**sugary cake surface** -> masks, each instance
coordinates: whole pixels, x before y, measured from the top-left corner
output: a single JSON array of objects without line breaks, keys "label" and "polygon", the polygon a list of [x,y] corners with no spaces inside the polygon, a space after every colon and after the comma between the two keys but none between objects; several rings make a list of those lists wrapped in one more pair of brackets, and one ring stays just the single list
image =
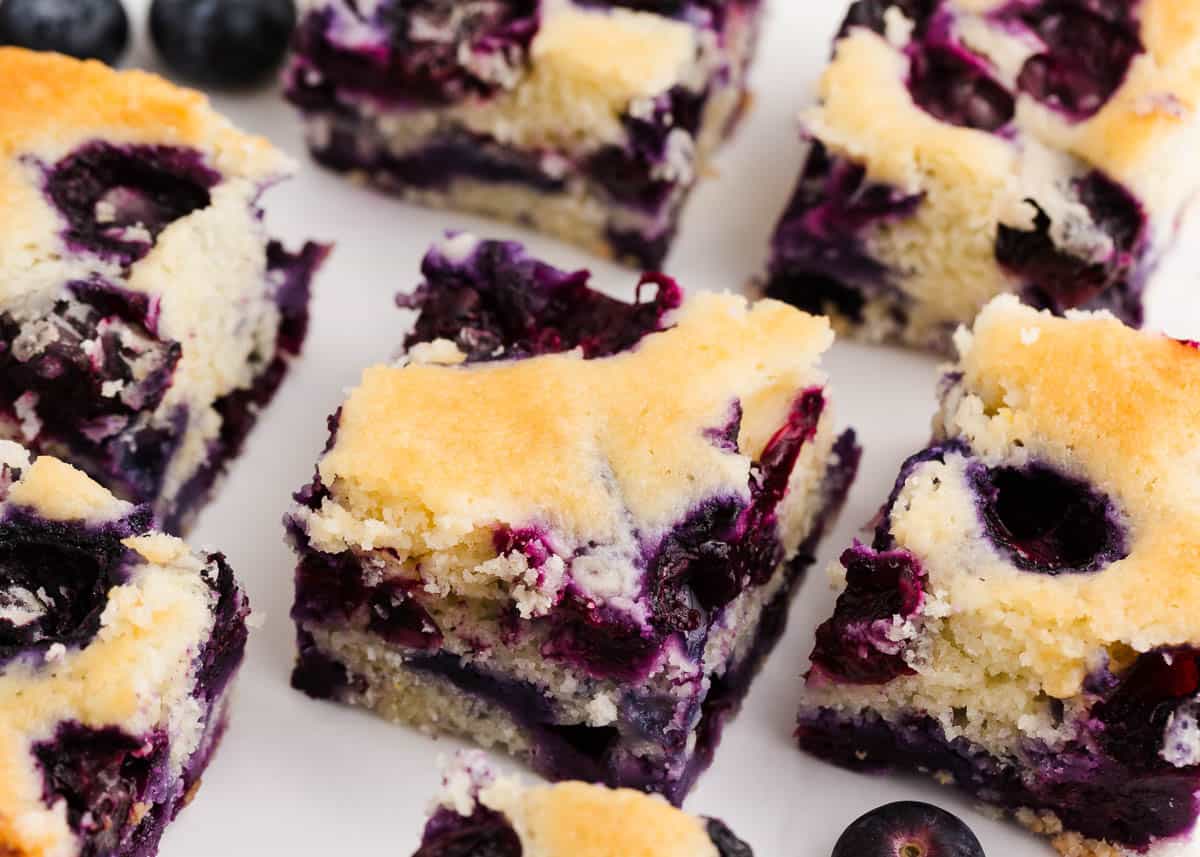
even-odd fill
[{"label": "sugary cake surface", "polygon": [[[6,573],[22,573],[21,563],[34,562],[23,545],[21,528],[49,525],[50,539],[94,539],[66,550],[87,550],[113,585],[106,591],[99,580],[96,591],[59,589],[46,578],[38,588],[25,579],[6,577],[0,590],[0,852],[21,857],[53,857],[80,853],[78,808],[52,788],[42,755],[60,737],[60,729],[87,730],[94,735],[123,735],[136,742],[161,733],[171,748],[160,776],[177,780],[204,742],[208,713],[196,695],[203,645],[213,631],[218,597],[205,560],[178,539],[149,530],[148,515],[117,499],[73,467],[43,455],[31,464],[22,447],[0,440],[0,470],[7,485],[0,511],[5,523],[0,545],[6,556]],[[99,805],[84,809],[96,811],[96,825],[128,823],[106,815],[120,805]],[[91,783],[98,800],[119,781]],[[76,760],[57,756],[50,763],[68,772]],[[53,545],[35,541],[33,549],[55,556]],[[93,607],[74,602],[95,596],[101,601]],[[182,795],[157,794],[154,800],[178,800]],[[70,622],[62,616],[88,610]]]},{"label": "sugary cake surface", "polygon": [[[582,546],[590,540],[614,543],[633,526],[646,536],[682,518],[695,503],[725,493],[739,497],[746,494],[750,464],[783,421],[797,391],[823,382],[813,364],[833,339],[826,322],[770,300],[749,307],[744,299],[729,295],[697,294],[678,311],[669,330],[648,335],[631,351],[589,361],[575,353],[544,355],[518,361],[456,366],[420,364],[369,369],[342,409],[335,442],[318,467],[333,496],[324,512],[332,527],[344,519],[328,515],[335,501],[359,522],[355,531],[314,533],[319,538],[365,539],[376,529],[375,547],[443,548],[498,522],[544,524]],[[726,426],[739,399],[742,413],[737,456],[717,446],[706,432]],[[398,526],[406,543],[394,545],[385,534]]]}]

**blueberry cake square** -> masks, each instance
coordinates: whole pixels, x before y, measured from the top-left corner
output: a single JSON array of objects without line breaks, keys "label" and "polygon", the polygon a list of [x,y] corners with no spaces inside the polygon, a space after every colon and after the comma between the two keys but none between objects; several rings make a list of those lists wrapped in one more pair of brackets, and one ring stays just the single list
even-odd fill
[{"label": "blueberry cake square", "polygon": [[225,727],[231,682],[241,661],[247,635],[248,604],[222,554],[193,552],[180,540],[152,529],[151,510],[118,499],[79,470],[48,455],[35,459],[12,441],[0,441],[0,853],[12,857],[153,857],[165,827],[192,798]]},{"label": "blueberry cake square", "polygon": [[185,531],[227,461],[237,453],[260,408],[270,399],[305,336],[310,279],[328,248],[310,243],[294,254],[267,236],[258,202],[261,192],[293,170],[289,160],[263,140],[242,134],[211,110],[203,97],[141,72],[115,72],[98,63],[10,48],[0,50],[0,241],[0,437],[19,441],[33,451],[53,454],[79,467],[122,499],[150,506],[167,532]]},{"label": "blueberry cake square", "polygon": [[859,454],[852,433],[836,435],[819,356],[833,341],[827,321],[771,300],[751,305],[734,295],[696,294],[684,301],[679,286],[663,275],[645,275],[632,304],[589,289],[587,271],[565,272],[530,258],[514,243],[480,241],[460,233],[437,245],[423,261],[424,284],[401,302],[420,311],[400,363],[370,368],[331,421],[331,437],[312,484],[299,493],[287,527],[299,555],[294,612],[301,649],[293,684],[311,695],[367,706],[387,718],[501,747],[552,779],[582,779],[658,792],[678,802],[710,759],[725,720],[736,710],[762,660],[782,631],[791,592],[855,474]]},{"label": "blueberry cake square", "polygon": [[1134,327],[1142,323],[1147,282],[1175,239],[1181,220],[1200,190],[1200,24],[1200,6],[1192,0],[860,0],[851,5],[820,87],[820,102],[801,116],[810,146],[797,189],[774,234],[766,293],[814,312],[830,312],[839,328],[870,340],[890,340],[946,351],[957,324],[969,324],[988,299],[1005,292],[1060,315],[1069,309],[1107,309]]},{"label": "blueberry cake square", "polygon": [[652,269],[660,265],[669,248],[685,198],[742,111],[747,98],[746,73],[756,42],[762,0],[376,0],[310,0],[299,24],[287,81],[287,97],[303,114],[308,143],[317,161],[419,203],[480,213],[533,226],[602,254]]},{"label": "blueberry cake square", "polygon": [[959,358],[942,379],[933,443],[907,460],[878,519],[872,543],[846,550],[835,612],[817,631],[798,734],[803,748],[850,768],[928,771],[1050,837],[1066,857],[1194,854],[1200,803],[1200,517],[1197,502],[1197,428],[1200,424],[1200,354],[1195,345],[1129,329],[1108,313],[1071,312],[1063,319],[1004,295],[990,301],[973,328],[956,336]]},{"label": "blueberry cake square", "polygon": [[526,786],[514,777],[497,776],[481,752],[462,753],[443,775],[443,790],[433,806],[420,846],[412,857],[483,857],[616,857],[753,857],[753,851],[720,820],[693,816],[672,807],[659,796],[574,781],[545,786]]}]

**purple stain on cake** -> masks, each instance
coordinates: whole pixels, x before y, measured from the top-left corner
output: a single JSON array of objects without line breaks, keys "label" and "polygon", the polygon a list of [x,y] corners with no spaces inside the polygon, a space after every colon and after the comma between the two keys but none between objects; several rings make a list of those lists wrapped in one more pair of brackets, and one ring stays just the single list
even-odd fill
[{"label": "purple stain on cake", "polygon": [[1085,481],[1068,476],[1045,464],[989,468],[975,461],[968,465],[967,478],[974,491],[988,538],[1020,568],[1050,575],[1094,572],[1128,555],[1126,529],[1112,500]]},{"label": "purple stain on cake", "polygon": [[1074,308],[1115,310],[1118,317],[1136,326],[1142,321],[1141,292],[1145,275],[1137,269],[1148,248],[1145,212],[1137,200],[1124,188],[1101,173],[1094,171],[1072,183],[1079,202],[1086,208],[1095,227],[1111,241],[1111,250],[1102,258],[1083,258],[1060,248],[1051,237],[1052,220],[1034,199],[1026,201],[1036,209],[1033,230],[1022,230],[1000,224],[995,245],[996,259],[1003,267],[1025,280],[1026,301],[1039,308],[1049,309],[1058,314]]},{"label": "purple stain on cake", "polygon": [[501,81],[479,70],[495,64],[518,68],[524,65],[530,43],[540,26],[537,0],[477,0],[466,6],[441,0],[392,0],[379,4],[369,19],[360,14],[360,26],[375,31],[370,43],[351,46],[339,43],[336,18],[329,9],[315,9],[302,18],[293,37],[293,53],[302,59],[288,74],[286,97],[303,110],[342,110],[339,93],[413,107],[436,107],[455,103],[471,96],[489,96],[501,89]]},{"label": "purple stain on cake", "polygon": [[[436,249],[427,255],[421,267],[425,280],[412,294],[398,297],[400,306],[420,311],[413,330],[405,340],[405,348],[439,338],[453,340],[470,362],[518,358],[581,349],[585,358],[607,357],[633,347],[647,334],[665,329],[664,317],[682,303],[682,291],[673,279],[657,274],[643,274],[634,304],[606,296],[588,286],[588,271],[565,272],[531,258],[514,242],[483,241],[463,260],[452,260]],[[644,285],[656,288],[653,300],[642,301]]]},{"label": "purple stain on cake", "polygon": [[1135,57],[1144,51],[1134,10],[1139,0],[1045,0],[1034,4],[1017,2],[993,15],[997,20],[1025,26],[1042,42],[1043,50],[1028,59],[1020,71],[1017,83],[1021,91],[1076,120],[1087,119],[1100,110],[1122,84]]},{"label": "purple stain on cake", "polygon": [[860,321],[866,298],[889,290],[889,272],[869,254],[864,242],[865,235],[873,228],[911,216],[922,199],[921,195],[907,195],[894,188],[868,180],[864,166],[828,152],[820,141],[813,141],[796,190],[772,238],[772,254],[766,293],[812,313],[824,313],[830,305],[845,317]]},{"label": "purple stain on cake", "polygon": [[54,522],[38,518],[16,508],[0,524],[0,666],[18,656],[34,653],[44,656],[48,649],[56,644],[78,649],[89,644],[99,631],[110,588],[125,583],[129,570],[137,561],[137,555],[120,543],[125,538],[146,532],[150,524],[149,511],[142,507],[123,520],[94,527],[77,522]]},{"label": "purple stain on cake", "polygon": [[158,234],[173,222],[210,204],[210,190],[220,181],[220,175],[204,163],[203,155],[192,149],[155,145],[116,145],[92,141],[46,169],[46,194],[68,224],[63,237],[72,248],[114,258],[127,266],[147,254]]},{"label": "purple stain on cake", "polygon": [[861,544],[857,544],[842,555],[841,561],[846,570],[846,587],[837,600],[834,615],[817,629],[808,682],[814,684],[836,683],[868,685],[883,684],[915,672],[904,658],[912,635],[903,627],[920,616],[925,600],[926,575],[916,557],[906,550],[878,552]]}]

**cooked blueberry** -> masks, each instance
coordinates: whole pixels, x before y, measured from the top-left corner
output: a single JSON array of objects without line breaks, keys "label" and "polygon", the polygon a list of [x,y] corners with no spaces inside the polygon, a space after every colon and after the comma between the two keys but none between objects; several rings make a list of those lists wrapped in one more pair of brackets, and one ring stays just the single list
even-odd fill
[{"label": "cooked blueberry", "polygon": [[286,52],[289,39],[296,22],[296,12],[293,0],[154,0],[150,12],[150,30],[157,49],[168,66],[177,73],[196,82],[225,87],[249,86],[260,82],[279,66]]},{"label": "cooked blueberry", "polygon": [[1164,765],[1160,758],[1167,726],[1179,707],[1193,702],[1200,691],[1200,652],[1187,646],[1142,653],[1126,672],[1118,677],[1118,684],[1108,697],[1093,708],[1092,717],[1103,726],[1101,741],[1110,755],[1139,770]]},{"label": "cooked blueberry", "polygon": [[129,40],[129,25],[127,16],[120,0],[0,0],[0,44],[13,45],[35,50],[56,52],[82,59],[97,59],[110,64],[116,62],[124,52]]},{"label": "cooked blueberry", "polygon": [[1046,46],[1046,50],[1027,60],[1018,77],[1018,87],[1040,101],[1081,118],[1091,116],[1103,106],[1122,83],[1133,59],[1142,49],[1136,23],[1129,14],[1131,3],[1109,4],[1071,0],[1046,1],[1027,8],[1013,5],[1020,10],[1018,17],[1037,34]]},{"label": "cooked blueberry", "polygon": [[118,539],[130,533],[94,533],[79,526],[16,517],[0,524],[0,663],[26,651],[43,651],[53,644],[86,645],[98,631],[110,588],[123,582],[125,550]]},{"label": "cooked blueberry", "polygon": [[1067,476],[1050,467],[1038,464],[1021,467],[987,468],[975,463],[969,470],[969,478],[977,495],[988,535],[1020,568],[1050,574],[1093,571],[1127,554],[1124,531],[1111,500],[1084,481]]},{"label": "cooked blueberry", "polygon": [[917,104],[939,119],[958,125],[988,131],[995,131],[1008,123],[1014,115],[1015,103],[1012,95],[989,75],[981,64],[943,46],[929,46],[913,55],[909,88]]},{"label": "cooked blueberry", "polygon": [[210,204],[210,190],[221,177],[205,165],[201,155],[192,149],[144,145],[116,146],[101,141],[82,146],[47,169],[46,192],[67,223],[64,238],[71,244],[91,252],[115,256],[127,265],[147,254],[156,236],[171,223]]},{"label": "cooked blueberry", "polygon": [[906,195],[892,187],[868,180],[864,166],[831,153],[819,142],[812,143],[796,189],[772,240],[772,263],[766,294],[815,313],[825,313],[831,305],[849,318],[858,319],[868,295],[878,292],[887,281],[887,272],[868,252],[862,237],[873,227],[911,215],[921,201],[921,195]]},{"label": "cooked blueberry", "polygon": [[511,825],[500,814],[484,809],[477,809],[473,815],[465,819],[455,813],[443,812],[435,815],[426,831],[421,846],[413,857],[521,857],[523,851],[520,839]]},{"label": "cooked blueberry", "polygon": [[719,819],[706,819],[706,831],[710,839],[716,847],[718,852],[718,857],[753,857],[753,851],[745,842],[740,839]]},{"label": "cooked blueberry", "polygon": [[906,801],[887,804],[865,814],[852,823],[841,836],[833,849],[832,857],[984,857],[984,851],[976,836],[966,824],[951,813],[926,803]]},{"label": "cooked blueberry", "polygon": [[[631,348],[645,335],[663,329],[663,317],[682,302],[680,286],[666,276],[645,274],[634,303],[616,300],[590,288],[588,271],[565,272],[525,256],[517,246],[506,242],[483,242],[465,264],[452,264],[436,253],[427,256],[421,268],[426,280],[413,294],[397,299],[401,306],[421,310],[412,333],[406,338],[405,347],[439,338],[453,339],[472,361],[530,356],[581,349],[585,358],[605,357]],[[655,287],[654,299],[641,301],[642,285]]]},{"label": "cooked blueberry", "polygon": [[904,643],[895,636],[895,618],[907,619],[918,615],[924,602],[925,573],[914,556],[905,550],[877,552],[860,544],[846,551],[840,559],[846,570],[846,587],[837,600],[834,615],[817,629],[815,646],[812,654],[813,678],[853,684],[882,684],[904,675],[911,675],[913,671],[904,658]]},{"label": "cooked blueberry", "polygon": [[1033,230],[1019,230],[1001,224],[997,236],[994,254],[1000,264],[1025,279],[1028,302],[1060,314],[1069,309],[1096,307],[1110,293],[1125,289],[1145,244],[1145,216],[1137,200],[1124,188],[1099,172],[1092,172],[1073,183],[1078,200],[1087,208],[1093,223],[1112,240],[1113,250],[1106,258],[1098,260],[1079,257],[1060,248],[1051,237],[1051,219],[1033,200],[1029,201],[1037,208]]},{"label": "cooked blueberry", "polygon": [[53,739],[36,745],[33,750],[44,771],[43,801],[49,806],[61,800],[65,803],[68,823],[84,839],[83,856],[94,857],[124,852],[119,848],[129,835],[137,817],[135,804],[143,801],[156,768],[165,762],[166,740],[149,740],[136,738],[115,728],[94,729],[75,723],[67,723],[60,727]]}]

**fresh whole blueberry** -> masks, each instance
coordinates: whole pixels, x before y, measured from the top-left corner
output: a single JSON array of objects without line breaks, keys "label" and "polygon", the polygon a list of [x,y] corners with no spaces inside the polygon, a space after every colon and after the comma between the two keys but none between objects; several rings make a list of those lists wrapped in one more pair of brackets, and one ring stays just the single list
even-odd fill
[{"label": "fresh whole blueberry", "polygon": [[888,804],[870,811],[853,822],[840,837],[833,850],[832,857],[984,857],[983,848],[970,828],[953,814],[927,803],[906,801]]},{"label": "fresh whole blueberry", "polygon": [[231,88],[250,86],[260,82],[279,66],[286,52],[289,39],[296,22],[296,12],[293,0],[154,0],[150,12],[150,29],[155,45],[166,64],[175,72],[198,83]]},{"label": "fresh whole blueberry", "polygon": [[97,59],[109,64],[115,63],[126,49],[129,39],[129,21],[120,0],[0,0],[0,44],[17,46],[40,51],[52,51],[83,59]]}]

